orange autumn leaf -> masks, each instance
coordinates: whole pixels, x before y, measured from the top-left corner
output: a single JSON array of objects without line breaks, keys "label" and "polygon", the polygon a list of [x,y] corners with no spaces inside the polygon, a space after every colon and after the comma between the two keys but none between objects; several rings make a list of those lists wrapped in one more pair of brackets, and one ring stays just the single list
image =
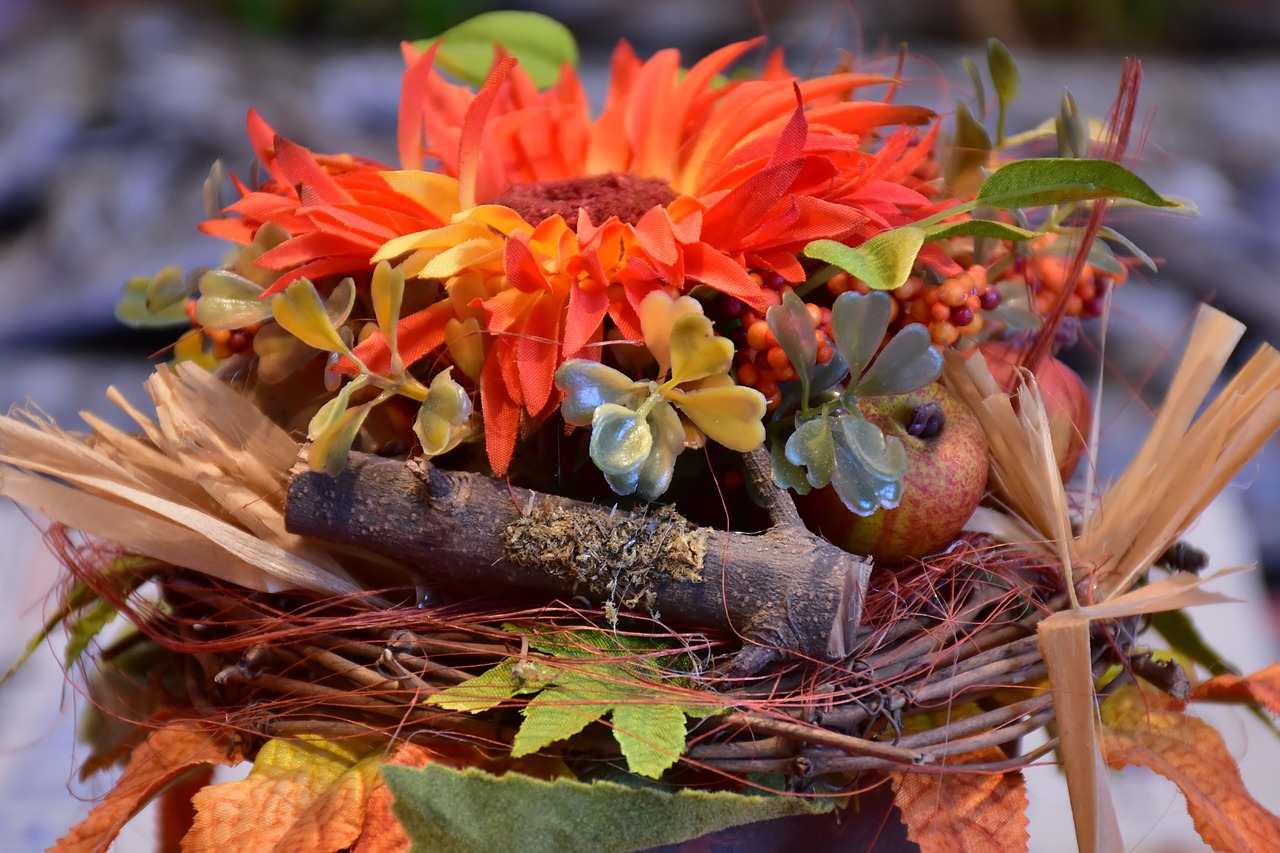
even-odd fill
[{"label": "orange autumn leaf", "polygon": [[[363,829],[351,853],[407,853],[411,848],[411,841],[390,808],[394,798],[386,784],[379,784],[372,792],[368,798]],[[417,769],[425,767],[434,757],[428,749],[412,743],[405,743],[387,763]]]},{"label": "orange autumn leaf", "polygon": [[51,853],[86,853],[106,850],[126,823],[157,793],[192,768],[204,765],[234,765],[242,760],[237,750],[232,749],[230,733],[216,731],[200,722],[174,722],[155,731],[133,751],[123,773],[115,786],[87,816],[51,848]]},{"label": "orange autumn leaf", "polygon": [[[902,772],[889,774],[895,794],[895,800],[908,831],[908,838],[921,848],[922,853],[1010,853],[1028,850],[1026,785],[1022,773],[1016,772],[1001,774],[955,772],[951,773]],[[1004,760],[1006,756],[997,746],[947,758],[946,764],[962,764]]]},{"label": "orange autumn leaf", "polygon": [[1111,696],[1101,706],[1102,723],[1100,745],[1108,764],[1113,768],[1135,765],[1146,767],[1172,781],[1182,792],[1195,827],[1205,842],[1218,851],[1242,851],[1280,850],[1280,820],[1257,802],[1245,789],[1239,770],[1218,732],[1200,719],[1185,714],[1177,702],[1161,693],[1126,686]]},{"label": "orange autumn leaf", "polygon": [[221,853],[226,850],[285,851],[304,853],[348,849],[362,833],[369,794],[377,784],[381,755],[364,742],[335,742],[309,739],[269,741],[259,752],[250,775],[242,780],[207,787],[192,798],[197,812],[192,828],[183,841],[184,853]]},{"label": "orange autumn leaf", "polygon": [[1220,675],[1198,684],[1193,688],[1190,698],[1194,701],[1212,701],[1242,703],[1262,706],[1274,715],[1280,716],[1280,663],[1275,663],[1248,676]]}]

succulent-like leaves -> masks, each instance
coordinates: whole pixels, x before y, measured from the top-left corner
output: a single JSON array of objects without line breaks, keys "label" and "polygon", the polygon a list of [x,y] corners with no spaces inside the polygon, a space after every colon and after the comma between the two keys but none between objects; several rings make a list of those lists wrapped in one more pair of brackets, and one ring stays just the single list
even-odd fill
[{"label": "succulent-like leaves", "polygon": [[607,475],[618,476],[636,474],[653,447],[653,437],[646,418],[634,410],[613,403],[606,403],[596,408],[592,420],[592,432],[589,447],[590,456],[600,470]]},{"label": "succulent-like leaves", "polygon": [[281,293],[271,299],[271,310],[277,322],[300,340],[316,349],[350,355],[350,351],[337,332],[328,313],[326,304],[310,281],[304,278],[294,281]]},{"label": "succulent-like leaves", "polygon": [[852,383],[857,383],[881,344],[890,321],[891,299],[887,294],[875,293],[863,295],[850,291],[839,296],[832,305],[832,332],[835,346],[847,366]]},{"label": "succulent-like leaves", "polygon": [[262,299],[262,286],[229,270],[213,270],[204,274],[199,280],[200,295],[196,302],[195,321],[205,328],[228,330],[239,329],[270,318],[272,311],[270,302]]},{"label": "succulent-like leaves", "polygon": [[858,413],[841,412],[833,417],[832,434],[835,447],[835,464],[832,476],[832,484],[845,506],[859,516],[869,516],[882,507],[888,509],[896,507],[902,496],[902,479],[907,469],[906,451],[897,438],[886,438],[881,430]]},{"label": "succulent-like leaves", "polygon": [[687,296],[673,299],[663,291],[655,290],[642,300],[638,312],[645,345],[658,364],[658,375],[663,376],[672,368],[671,339],[676,323],[681,317],[691,314],[703,315],[702,305],[694,298]]},{"label": "succulent-like leaves", "polygon": [[426,399],[420,408],[413,427],[426,456],[431,457],[448,452],[474,432],[472,425],[473,405],[465,389],[452,378],[450,369],[445,369],[433,378]]},{"label": "succulent-like leaves", "polygon": [[697,381],[713,375],[727,373],[732,364],[734,350],[732,342],[725,338],[716,336],[713,331],[711,321],[701,313],[694,314],[690,313],[678,317],[671,328],[670,343],[671,376],[669,382],[674,385]]},{"label": "succulent-like leaves", "polygon": [[381,261],[376,266],[371,278],[370,293],[377,324],[387,342],[391,357],[391,375],[398,377],[404,374],[405,368],[398,348],[397,331],[404,291],[405,278],[402,266],[393,268],[387,261]]},{"label": "succulent-like leaves", "polygon": [[638,406],[647,394],[648,388],[647,383],[639,383],[612,367],[587,359],[570,359],[562,364],[555,374],[556,387],[566,395],[560,410],[566,422],[575,426],[586,426],[592,423],[595,411],[601,406],[610,404]]},{"label": "succulent-like leaves", "polygon": [[813,488],[823,488],[831,482],[836,463],[835,446],[828,417],[824,414],[799,424],[785,445],[785,460],[798,468],[803,468],[806,485]]},{"label": "succulent-like leaves", "polygon": [[803,301],[792,291],[786,291],[783,296],[781,304],[770,307],[766,314],[767,323],[779,345],[787,355],[801,383],[802,406],[807,406],[817,361],[816,326]]},{"label": "succulent-like leaves", "polygon": [[918,324],[911,324],[899,330],[885,346],[854,387],[856,395],[863,397],[894,395],[906,393],[928,385],[940,376],[942,367],[942,355],[932,346],[930,336],[925,326]]},{"label": "succulent-like leaves", "polygon": [[374,407],[390,396],[390,392],[385,392],[375,399],[357,406],[345,409],[333,421],[330,425],[313,440],[308,452],[308,464],[313,471],[322,472],[335,477],[342,471],[352,446],[365,420]]}]

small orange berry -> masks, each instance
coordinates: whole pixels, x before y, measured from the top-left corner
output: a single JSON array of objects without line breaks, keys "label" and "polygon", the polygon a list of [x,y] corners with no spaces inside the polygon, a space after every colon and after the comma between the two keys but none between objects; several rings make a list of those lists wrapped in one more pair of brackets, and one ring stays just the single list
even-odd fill
[{"label": "small orange berry", "polygon": [[821,325],[823,321],[823,313],[821,307],[812,303],[806,303],[806,309],[815,326]]},{"label": "small orange berry", "polygon": [[950,346],[956,342],[960,335],[959,329],[953,324],[949,322],[935,322],[930,325],[930,333],[933,344],[943,347]]},{"label": "small orange berry", "polygon": [[740,364],[737,368],[737,380],[738,384],[750,387],[756,387],[760,379],[760,375],[759,371],[753,363],[749,363]]},{"label": "small orange berry", "polygon": [[747,343],[750,348],[759,351],[765,351],[778,344],[766,320],[758,320],[747,327]]},{"label": "small orange berry", "polygon": [[965,302],[972,286],[971,281],[965,273],[945,281],[938,287],[938,301],[950,307],[957,307]]},{"label": "small orange berry", "polygon": [[951,314],[951,308],[941,302],[934,303],[930,310],[931,319],[936,322],[946,322],[950,320]]},{"label": "small orange berry", "polygon": [[770,366],[776,373],[781,374],[786,369],[791,367],[791,362],[785,351],[779,346],[774,346],[767,351],[766,357]]}]

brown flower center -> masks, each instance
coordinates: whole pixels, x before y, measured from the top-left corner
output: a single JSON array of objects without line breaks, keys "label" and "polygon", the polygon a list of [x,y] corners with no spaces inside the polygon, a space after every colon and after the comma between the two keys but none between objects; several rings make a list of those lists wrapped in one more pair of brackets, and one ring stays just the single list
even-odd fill
[{"label": "brown flower center", "polygon": [[678,196],[662,179],[640,177],[632,174],[615,172],[599,175],[578,177],[510,186],[494,199],[494,203],[513,209],[528,222],[535,225],[556,214],[561,215],[570,227],[576,229],[579,209],[586,209],[593,223],[600,224],[612,215],[624,222],[634,224],[653,206],[668,204]]}]

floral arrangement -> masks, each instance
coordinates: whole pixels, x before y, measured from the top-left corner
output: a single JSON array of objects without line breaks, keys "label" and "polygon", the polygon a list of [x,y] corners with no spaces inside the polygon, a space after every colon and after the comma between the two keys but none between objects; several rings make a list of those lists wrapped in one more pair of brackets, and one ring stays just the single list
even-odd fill
[{"label": "floral arrangement", "polygon": [[[1080,849],[1118,849],[1103,765],[1145,764],[1176,782],[1203,838],[1219,851],[1280,848],[1280,822],[1248,795],[1217,733],[1185,711],[1188,701],[1240,701],[1276,714],[1277,667],[1249,676],[1196,677],[1221,664],[1187,628],[1180,609],[1221,598],[1201,588],[1203,557],[1177,538],[1279,424],[1280,358],[1264,347],[1210,404],[1203,406],[1243,327],[1205,308],[1172,391],[1134,465],[1109,488],[1064,489],[1096,440],[1085,384],[1052,353],[1069,328],[1108,313],[1111,293],[1147,256],[1104,221],[1112,205],[1186,211],[1125,167],[1141,69],[1127,64],[1111,116],[1088,121],[1069,97],[1046,125],[1012,136],[1004,128],[1019,76],[1008,50],[992,41],[985,76],[970,62],[977,102],[944,119],[901,100],[902,80],[858,71],[852,56],[830,74],[799,79],[776,51],[750,72],[739,65],[759,41],[732,44],[687,67],[668,49],[644,61],[620,44],[602,109],[590,112],[567,31],[536,14],[491,12],[426,42],[405,44],[397,167],[303,148],[251,111],[247,128],[258,164],[224,205],[220,168],[206,187],[211,216],[200,228],[233,244],[223,266],[131,280],[118,314],[133,325],[182,324],[172,355],[148,383],[154,418],[111,393],[140,428],[129,436],[91,417],[87,436],[21,413],[0,420],[1,491],[54,519],[48,537],[68,570],[60,608],[45,630],[69,626],[72,661],[91,648],[102,675],[87,685],[103,723],[82,772],[125,764],[119,784],[55,850],[105,849],[126,820],[158,794],[168,843],[186,850],[644,849],[789,815],[831,834],[885,794],[920,850],[1027,848],[1023,767],[1055,752],[1067,776]],[[211,785],[213,767],[253,761],[247,779]],[[1148,627],[1172,639],[1176,653],[1153,653],[1140,639]],[[117,618],[130,630],[100,648],[93,640]],[[1042,730],[1047,742],[1024,750],[1020,738]]]}]

